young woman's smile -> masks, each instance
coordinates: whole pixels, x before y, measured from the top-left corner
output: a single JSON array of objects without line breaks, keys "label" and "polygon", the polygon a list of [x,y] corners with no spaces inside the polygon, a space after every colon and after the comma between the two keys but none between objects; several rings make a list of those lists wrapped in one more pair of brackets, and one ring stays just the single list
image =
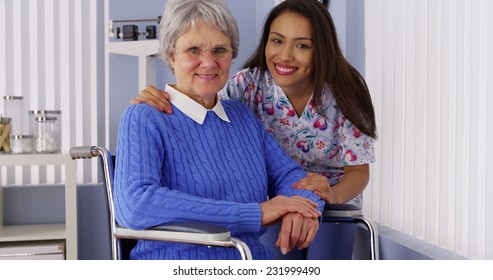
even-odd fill
[{"label": "young woman's smile", "polygon": [[298,14],[290,12],[285,12],[276,18],[271,24],[269,36],[265,51],[268,68],[276,84],[279,85],[288,96],[295,94],[306,94],[310,95],[314,87],[312,75],[313,73],[313,59],[314,55],[311,23],[308,19]]}]

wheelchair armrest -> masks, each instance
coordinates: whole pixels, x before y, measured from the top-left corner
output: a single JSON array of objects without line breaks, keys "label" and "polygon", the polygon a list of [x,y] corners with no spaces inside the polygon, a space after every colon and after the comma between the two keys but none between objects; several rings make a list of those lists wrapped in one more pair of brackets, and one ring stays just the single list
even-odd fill
[{"label": "wheelchair armrest", "polygon": [[180,232],[202,233],[207,234],[222,234],[231,232],[228,229],[211,224],[196,222],[181,222],[179,223],[174,223],[164,224],[150,228],[148,229],[155,230],[160,230]]},{"label": "wheelchair armrest", "polygon": [[115,236],[118,238],[134,239],[153,240],[173,242],[177,242],[207,245],[214,245],[217,243],[229,242],[231,238],[230,231],[224,228],[210,224],[194,222],[184,222],[180,223],[173,223],[165,224],[142,230],[136,230],[125,228],[120,226],[116,226],[115,231]]},{"label": "wheelchair armrest", "polygon": [[344,218],[351,217],[355,215],[361,215],[362,212],[360,208],[356,206],[349,204],[326,204],[322,215],[324,219],[325,218]]},{"label": "wheelchair armrest", "polygon": [[251,260],[252,256],[251,252],[247,244],[243,241],[237,238],[231,237],[229,230],[221,227],[209,224],[193,222],[185,222],[181,223],[174,223],[166,224],[143,230],[135,230],[129,229],[116,225],[113,234],[114,238],[119,239],[135,239],[161,241],[183,243],[211,246],[230,247],[235,247],[240,254],[242,259],[247,260]]}]

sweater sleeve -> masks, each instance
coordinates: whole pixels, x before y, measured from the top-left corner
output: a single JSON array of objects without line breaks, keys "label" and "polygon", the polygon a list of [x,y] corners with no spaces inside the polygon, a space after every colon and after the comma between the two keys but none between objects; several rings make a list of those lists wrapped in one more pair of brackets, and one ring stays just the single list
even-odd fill
[{"label": "sweater sleeve", "polygon": [[119,224],[126,227],[137,229],[142,229],[170,222],[197,221],[214,224],[228,228],[234,232],[256,232],[260,230],[261,216],[260,204],[256,203],[239,203],[205,198],[178,191],[162,185],[163,165],[166,161],[166,151],[165,146],[170,144],[166,142],[166,116],[147,105],[131,105],[123,114],[120,123],[116,156],[114,188],[116,217]]}]

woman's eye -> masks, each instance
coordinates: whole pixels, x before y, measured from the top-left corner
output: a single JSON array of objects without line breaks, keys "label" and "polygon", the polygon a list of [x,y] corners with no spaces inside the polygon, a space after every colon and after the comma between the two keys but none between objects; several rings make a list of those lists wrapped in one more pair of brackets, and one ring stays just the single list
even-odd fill
[{"label": "woman's eye", "polygon": [[308,49],[311,47],[309,45],[305,44],[298,44],[297,47],[300,48],[304,49]]},{"label": "woman's eye", "polygon": [[194,55],[199,54],[200,54],[200,49],[196,47],[192,47],[188,49],[188,52],[191,54],[196,54]]},{"label": "woman's eye", "polygon": [[217,48],[213,48],[212,51],[215,54],[223,54],[227,52],[227,50],[223,47],[215,47]]}]

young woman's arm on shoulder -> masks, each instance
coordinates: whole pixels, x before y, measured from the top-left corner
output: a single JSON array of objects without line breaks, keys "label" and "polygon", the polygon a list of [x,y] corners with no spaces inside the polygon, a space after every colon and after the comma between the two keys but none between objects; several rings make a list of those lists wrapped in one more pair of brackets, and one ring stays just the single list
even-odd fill
[{"label": "young woman's arm on shoulder", "polygon": [[161,90],[151,85],[141,91],[138,96],[131,100],[131,104],[136,104],[145,103],[159,110],[168,114],[172,114],[171,105],[169,101],[170,97],[164,90]]}]

